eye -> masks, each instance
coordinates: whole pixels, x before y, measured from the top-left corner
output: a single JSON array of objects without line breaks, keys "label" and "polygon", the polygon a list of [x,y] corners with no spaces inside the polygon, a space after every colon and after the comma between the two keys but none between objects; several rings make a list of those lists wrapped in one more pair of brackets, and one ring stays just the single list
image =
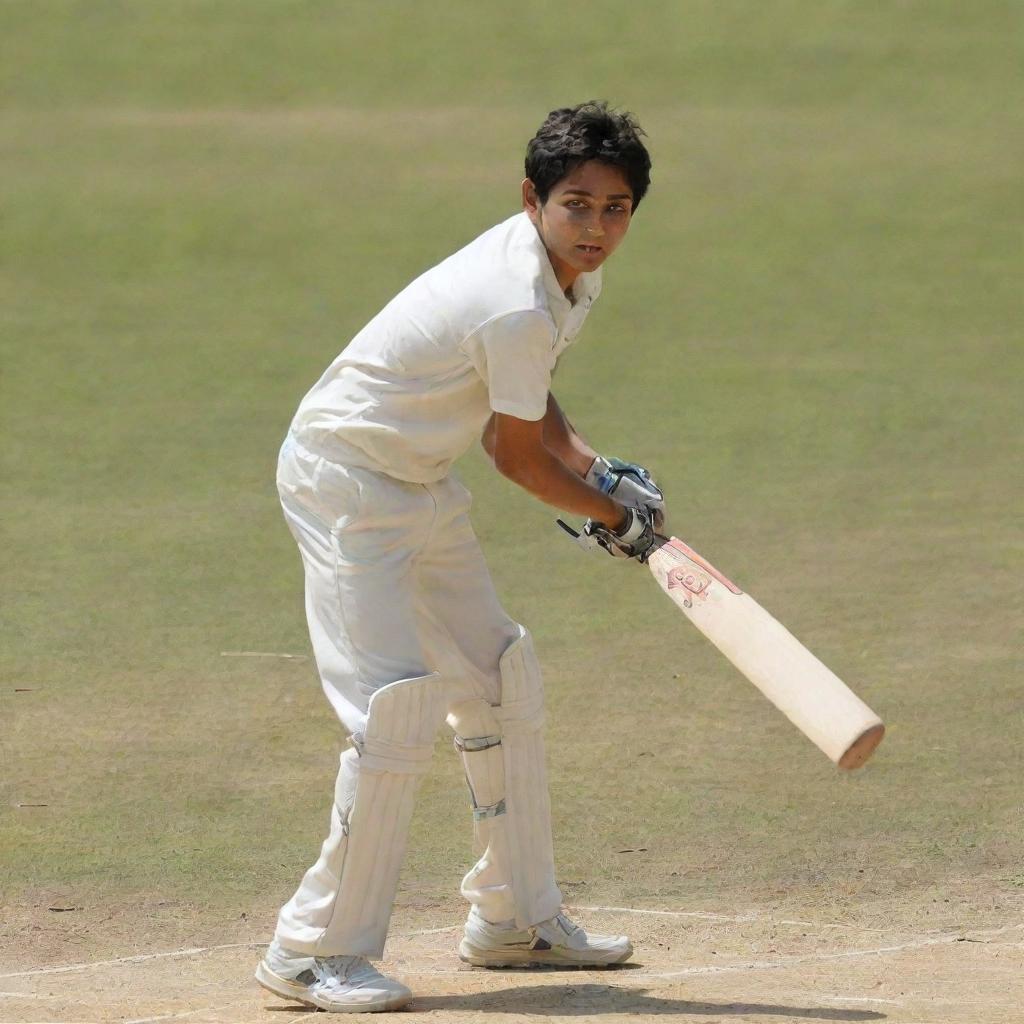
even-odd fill
[{"label": "eye", "polygon": [[585,206],[582,200],[576,199],[572,199],[566,204],[571,208],[581,208]]}]

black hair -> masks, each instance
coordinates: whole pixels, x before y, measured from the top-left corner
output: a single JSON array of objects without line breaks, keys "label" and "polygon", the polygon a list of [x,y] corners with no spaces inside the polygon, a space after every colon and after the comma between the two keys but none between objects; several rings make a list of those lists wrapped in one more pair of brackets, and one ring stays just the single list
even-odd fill
[{"label": "black hair", "polygon": [[588,160],[598,160],[621,169],[632,190],[634,211],[649,188],[651,159],[641,139],[645,134],[632,113],[612,110],[604,101],[588,101],[573,107],[561,108],[551,111],[528,145],[525,163],[526,176],[532,181],[542,204],[546,202],[553,187],[577,167]]}]

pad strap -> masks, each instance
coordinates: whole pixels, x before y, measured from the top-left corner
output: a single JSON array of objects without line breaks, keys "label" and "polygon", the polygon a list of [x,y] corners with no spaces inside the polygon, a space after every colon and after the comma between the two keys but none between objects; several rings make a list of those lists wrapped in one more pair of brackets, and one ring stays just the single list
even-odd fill
[{"label": "pad strap", "polygon": [[498,735],[491,735],[480,737],[475,737],[466,738],[455,735],[454,742],[455,749],[461,753],[481,752],[501,744],[501,737]]}]

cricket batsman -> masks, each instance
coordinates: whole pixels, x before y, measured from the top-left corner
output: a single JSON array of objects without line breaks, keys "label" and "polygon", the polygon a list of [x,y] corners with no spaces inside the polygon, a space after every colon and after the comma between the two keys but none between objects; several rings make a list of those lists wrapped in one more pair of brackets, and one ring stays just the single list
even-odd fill
[{"label": "cricket batsman", "polygon": [[483,967],[538,964],[602,966],[624,962],[633,952],[627,937],[590,935],[566,918],[555,877],[543,738],[543,688],[530,633],[502,610],[469,520],[470,495],[449,470],[478,437],[499,472],[550,506],[582,519],[611,554],[642,559],[650,550],[663,514],[662,495],[643,467],[601,457],[576,433],[549,389],[557,358],[577,337],[601,289],[602,266],[621,244],[649,184],[650,160],[636,119],[601,102],[552,111],[527,146],[521,212],[498,224],[408,285],[350,342],[301,402],[280,453],[277,482],[286,521],[302,555],[309,632],[325,694],[352,739],[341,759],[326,838],[318,858],[280,913],[274,938],[256,972],[258,983],[280,996],[335,1012],[388,1011],[409,1002],[411,991],[370,964],[382,956],[418,784],[429,765],[436,735],[447,720],[464,761],[479,859],[461,883],[470,908],[459,952],[464,962]]}]

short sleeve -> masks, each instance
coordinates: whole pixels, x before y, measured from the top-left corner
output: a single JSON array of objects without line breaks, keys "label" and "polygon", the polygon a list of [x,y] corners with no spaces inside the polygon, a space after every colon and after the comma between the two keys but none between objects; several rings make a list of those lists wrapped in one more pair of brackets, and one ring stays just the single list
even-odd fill
[{"label": "short sleeve", "polygon": [[487,386],[490,406],[493,411],[532,421],[540,420],[545,414],[555,360],[556,329],[550,317],[540,311],[522,311],[502,315],[489,321],[467,338],[462,347]]}]

